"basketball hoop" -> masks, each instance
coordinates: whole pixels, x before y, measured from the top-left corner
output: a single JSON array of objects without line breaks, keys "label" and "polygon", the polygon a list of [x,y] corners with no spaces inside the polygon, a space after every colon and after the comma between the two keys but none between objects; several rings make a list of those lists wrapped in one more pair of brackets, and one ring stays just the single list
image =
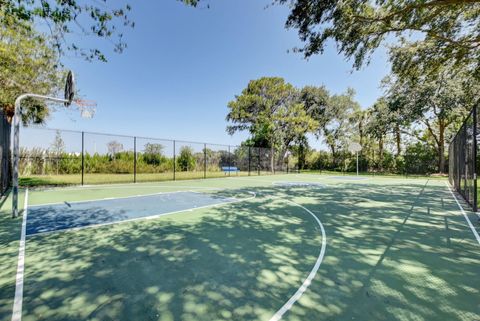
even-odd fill
[{"label": "basketball hoop", "polygon": [[97,104],[96,101],[83,99],[74,99],[73,103],[78,106],[82,118],[89,119],[93,118],[96,112],[96,108]]},{"label": "basketball hoop", "polygon": [[359,143],[355,142],[351,142],[348,147],[348,150],[353,153],[357,153],[357,152],[361,151],[362,147]]},{"label": "basketball hoop", "polygon": [[75,79],[74,75],[72,71],[68,71],[65,84],[64,98],[65,100],[64,104],[66,108],[67,107],[70,106],[74,98],[75,94]]}]

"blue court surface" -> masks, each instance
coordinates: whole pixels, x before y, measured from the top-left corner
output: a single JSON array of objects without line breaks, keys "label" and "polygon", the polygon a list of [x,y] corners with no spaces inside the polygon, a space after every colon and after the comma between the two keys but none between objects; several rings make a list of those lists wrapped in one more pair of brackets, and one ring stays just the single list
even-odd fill
[{"label": "blue court surface", "polygon": [[43,233],[102,224],[109,224],[122,221],[161,215],[208,206],[231,202],[237,199],[187,191],[185,192],[162,193],[151,195],[99,200],[67,203],[69,202],[47,205],[31,206],[28,210],[28,215],[26,229],[26,235],[31,235]]}]

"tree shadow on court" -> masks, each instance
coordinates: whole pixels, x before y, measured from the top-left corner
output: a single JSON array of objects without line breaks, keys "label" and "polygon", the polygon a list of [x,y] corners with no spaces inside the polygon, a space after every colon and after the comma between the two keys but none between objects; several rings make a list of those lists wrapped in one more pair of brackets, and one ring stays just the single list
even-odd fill
[{"label": "tree shadow on court", "polygon": [[31,237],[28,241],[28,253],[24,307],[24,320],[70,320],[87,319],[110,320],[131,320],[170,319],[174,320],[263,319],[270,317],[288,298],[309,272],[318,255],[321,239],[313,218],[295,206],[268,199],[258,199],[250,203],[239,203],[193,212],[187,215],[179,214],[148,222],[137,222],[86,230]]},{"label": "tree shadow on court", "polygon": [[247,196],[250,191],[257,192],[257,198],[248,201],[173,215],[149,221],[140,221],[97,228],[32,237],[27,241],[27,264],[23,320],[268,320],[295,292],[313,267],[321,249],[321,234],[317,223],[307,212],[285,200],[292,200],[312,210],[324,224],[327,237],[326,255],[315,278],[307,291],[285,316],[286,320],[475,320],[480,314],[478,300],[480,255],[478,249],[444,186],[420,181],[400,184],[349,183],[332,187],[278,187],[273,186],[219,191],[218,196]]},{"label": "tree shadow on court", "polygon": [[327,256],[311,288],[287,316],[285,320],[413,320],[477,320],[480,315],[480,306],[477,299],[479,293],[478,268],[480,261],[478,245],[444,185],[410,186],[371,186],[367,184],[345,184],[334,199],[322,194],[322,204],[313,204],[308,207],[319,214],[326,227],[328,240]]},{"label": "tree shadow on court", "polygon": [[[13,219],[11,209],[11,193],[9,193],[2,201],[0,205],[0,320],[10,320],[12,311],[14,293],[15,291],[15,278],[17,266],[20,232],[22,218],[20,217]],[[21,193],[19,200],[20,210],[22,210],[23,196]]]}]

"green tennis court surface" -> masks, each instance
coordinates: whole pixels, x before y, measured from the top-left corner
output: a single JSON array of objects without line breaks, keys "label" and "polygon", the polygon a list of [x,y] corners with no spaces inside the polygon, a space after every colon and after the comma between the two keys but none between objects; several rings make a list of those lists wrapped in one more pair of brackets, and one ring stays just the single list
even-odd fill
[{"label": "green tennis court surface", "polygon": [[[12,320],[12,310],[17,309],[15,320],[480,320],[480,244],[443,180],[380,178],[357,179],[306,174],[292,174],[263,177],[243,177],[140,184],[38,189],[29,189],[26,226],[47,226],[49,233],[29,234],[25,238],[23,293],[15,293],[22,219],[10,219],[10,199],[2,204],[0,231],[0,320]],[[474,229],[479,227],[474,213],[466,213]],[[147,195],[177,195],[181,198],[151,198]],[[86,225],[69,224],[86,218]],[[99,216],[93,215],[93,209],[105,211]],[[117,219],[108,221],[111,213]],[[26,199],[24,190],[20,202]]]}]

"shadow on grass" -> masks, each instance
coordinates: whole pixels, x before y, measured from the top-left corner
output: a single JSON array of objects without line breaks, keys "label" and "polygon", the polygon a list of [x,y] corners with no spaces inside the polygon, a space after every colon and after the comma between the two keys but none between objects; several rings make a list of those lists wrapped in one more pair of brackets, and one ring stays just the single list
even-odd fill
[{"label": "shadow on grass", "polygon": [[36,177],[20,177],[19,180],[19,185],[23,187],[28,187],[49,186],[65,186],[78,185],[79,183],[70,182],[66,181],[57,181],[49,177],[42,177],[38,176]]}]

